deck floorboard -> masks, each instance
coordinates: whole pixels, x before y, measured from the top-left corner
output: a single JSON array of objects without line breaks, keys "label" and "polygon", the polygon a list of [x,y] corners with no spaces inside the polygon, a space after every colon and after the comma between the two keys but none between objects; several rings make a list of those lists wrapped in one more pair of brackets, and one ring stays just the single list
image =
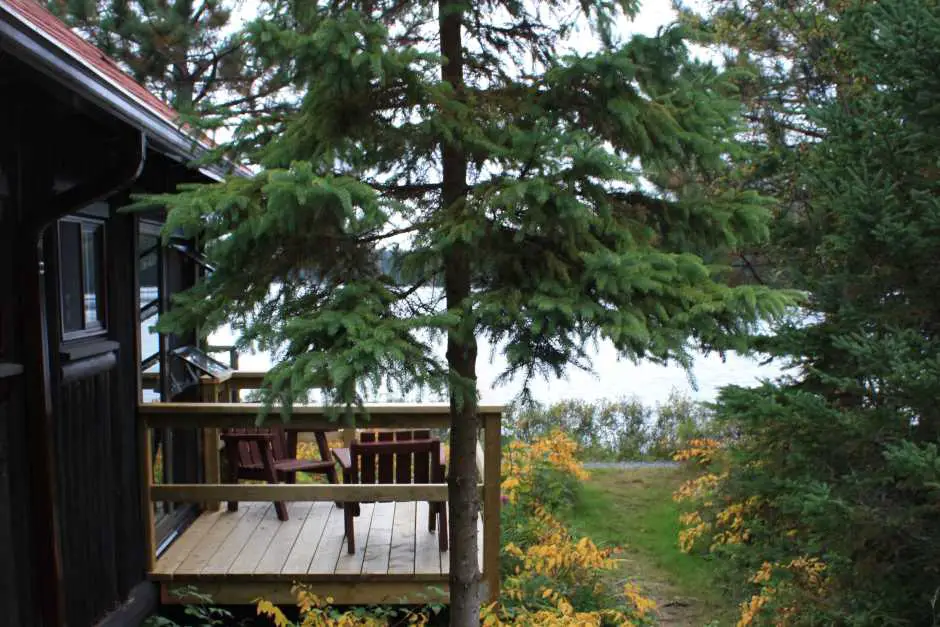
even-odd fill
[{"label": "deck floorboard", "polygon": [[237,512],[220,511],[204,513],[160,556],[152,572],[153,579],[182,581],[203,579],[207,576],[233,575],[241,581],[279,581],[306,575],[376,576],[391,575],[442,576],[450,556],[437,550],[437,535],[427,530],[427,504],[413,502],[361,504],[361,514],[355,519],[356,553],[348,556],[344,534],[343,510],[328,502],[288,504],[290,520],[282,522],[277,520],[275,510],[270,503],[242,502]]}]

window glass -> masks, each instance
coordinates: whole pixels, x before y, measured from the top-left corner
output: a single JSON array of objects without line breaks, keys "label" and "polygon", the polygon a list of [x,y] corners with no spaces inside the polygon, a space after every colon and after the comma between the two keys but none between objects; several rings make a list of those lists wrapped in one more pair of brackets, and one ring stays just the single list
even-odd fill
[{"label": "window glass", "polygon": [[102,234],[103,230],[100,224],[82,223],[82,260],[84,299],[84,329],[99,328],[104,326],[103,294],[101,277],[103,262],[102,256],[103,250]]},{"label": "window glass", "polygon": [[83,334],[101,332],[105,327],[104,233],[104,223],[94,220],[68,218],[59,222],[59,275],[62,317],[62,329],[67,340]]},{"label": "window glass", "polygon": [[60,243],[60,254],[59,259],[63,324],[63,328],[66,333],[84,330],[83,309],[82,263],[82,250],[81,222],[62,221],[60,225],[59,233]]},{"label": "window glass", "polygon": [[[153,328],[157,323],[159,319],[159,315],[154,315],[142,321],[141,322],[140,336],[141,346],[141,359],[147,361],[153,356],[159,354],[159,335]],[[157,359],[152,364],[148,364],[143,372],[159,372],[159,359]]]}]

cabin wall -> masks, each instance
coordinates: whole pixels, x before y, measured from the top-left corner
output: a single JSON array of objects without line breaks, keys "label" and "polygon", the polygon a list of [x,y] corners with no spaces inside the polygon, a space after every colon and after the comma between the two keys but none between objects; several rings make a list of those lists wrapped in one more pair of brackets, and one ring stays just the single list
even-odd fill
[{"label": "cabin wall", "polygon": [[58,231],[50,227],[46,237],[47,316],[53,364],[54,452],[56,467],[59,528],[66,613],[70,624],[89,625],[122,602],[134,586],[145,578],[142,519],[139,498],[139,470],[135,415],[137,386],[135,340],[136,303],[134,293],[134,217],[116,214],[112,205],[105,227],[106,335],[67,341],[62,335],[61,266],[78,261],[59,258]]},{"label": "cabin wall", "polygon": [[[145,605],[154,599],[141,591],[147,585],[136,409],[139,389],[137,253],[137,217],[115,211],[127,202],[128,192],[116,192],[90,210],[81,199],[105,195],[100,183],[132,173],[141,141],[140,134],[44,78],[9,54],[0,54],[0,93],[15,95],[0,101],[0,517],[0,625],[46,627],[93,625],[133,597]],[[70,317],[88,305],[82,291],[62,292],[63,276],[74,277],[84,262],[75,246],[60,253],[59,213],[83,211],[105,227],[100,294],[106,323],[98,330],[63,328],[64,303],[72,303]],[[170,192],[177,182],[198,176],[151,150],[133,191]],[[176,289],[191,284],[193,270],[174,268],[168,278]],[[5,364],[23,364],[23,374],[7,376],[13,370]],[[129,611],[112,616],[140,615]],[[122,617],[108,624],[125,624]]]},{"label": "cabin wall", "polygon": [[[24,378],[22,374],[12,375],[12,367],[6,376],[0,376],[0,604],[3,608],[3,618],[11,625],[33,625],[37,623],[31,611],[31,562],[29,555],[28,459],[24,455],[26,413],[24,399]],[[17,217],[11,196],[14,154],[0,151],[0,364],[21,364],[24,356],[17,330],[21,307],[15,288],[14,273],[15,263],[13,233]],[[4,134],[0,131],[0,146]]]}]

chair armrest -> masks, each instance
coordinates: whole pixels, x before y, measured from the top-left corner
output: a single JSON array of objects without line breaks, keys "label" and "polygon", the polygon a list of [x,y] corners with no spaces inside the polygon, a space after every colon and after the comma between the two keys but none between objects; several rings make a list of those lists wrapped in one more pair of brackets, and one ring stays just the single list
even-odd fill
[{"label": "chair armrest", "polygon": [[345,472],[351,470],[352,464],[349,448],[338,448],[332,450],[333,456]]}]

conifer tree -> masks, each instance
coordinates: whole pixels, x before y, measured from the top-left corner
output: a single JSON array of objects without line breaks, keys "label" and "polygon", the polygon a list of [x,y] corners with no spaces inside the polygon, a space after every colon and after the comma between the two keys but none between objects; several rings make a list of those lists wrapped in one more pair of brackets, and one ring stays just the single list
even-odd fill
[{"label": "conifer tree", "polygon": [[800,176],[807,163],[810,148],[826,136],[827,131],[811,114],[812,110],[831,95],[849,88],[852,81],[850,59],[839,51],[844,50],[844,32],[839,23],[845,9],[860,3],[841,0],[825,0],[817,2],[742,2],[738,0],[716,0],[708,3],[678,2],[680,21],[689,28],[694,39],[722,57],[725,66],[738,69],[736,82],[745,110],[746,132],[743,136],[753,150],[742,174],[749,187],[776,198],[771,241],[757,249],[745,251],[740,260],[744,275],[763,283],[792,286],[799,282],[792,260],[804,250],[799,239],[799,224],[806,214],[808,198]]},{"label": "conifer tree", "polygon": [[790,227],[791,274],[810,295],[805,319],[779,327],[766,347],[795,369],[778,383],[751,390],[730,387],[723,391],[718,408],[719,421],[737,434],[718,494],[708,495],[714,503],[759,503],[738,525],[749,533],[748,545],[721,547],[749,580],[762,565],[814,558],[825,566],[825,588],[812,585],[778,586],[759,618],[784,615],[788,608],[800,608],[788,621],[793,624],[929,624],[936,623],[940,527],[936,509],[940,471],[940,408],[936,402],[940,379],[940,324],[938,250],[940,246],[940,140],[938,134],[940,8],[934,1],[890,0],[850,4],[832,28],[842,45],[832,51],[845,69],[839,88],[815,96],[810,121],[826,133],[807,153],[798,180],[807,197],[804,217]]},{"label": "conifer tree", "polygon": [[[451,405],[449,492],[451,515],[450,593],[452,625],[473,625],[479,622],[475,445],[478,431],[476,374],[477,338],[484,337],[506,353],[506,377],[557,376],[567,365],[589,367],[592,341],[609,340],[626,358],[689,363],[695,344],[718,349],[742,347],[752,322],[782,311],[786,297],[755,286],[731,287],[726,283],[729,252],[765,237],[767,212],[761,196],[738,187],[734,174],[737,106],[726,77],[689,57],[679,29],[620,42],[611,25],[636,9],[632,2],[407,1],[300,2],[273,0],[245,33],[252,60],[290,88],[283,98],[298,97],[297,105],[243,122],[230,148],[260,167],[255,177],[185,188],[177,195],[144,200],[169,206],[168,232],[179,230],[203,242],[215,272],[184,296],[162,322],[164,329],[211,328],[224,321],[233,323],[242,344],[274,352],[276,363],[266,378],[265,401],[289,404],[319,386],[333,405],[355,405],[373,388],[445,390]],[[577,17],[596,40],[596,52],[562,55]],[[433,341],[446,336],[446,356],[438,356]]]},{"label": "conifer tree", "polygon": [[236,4],[231,0],[46,0],[47,6],[105,53],[123,65],[136,80],[181,112],[207,108],[214,97],[227,90],[227,99],[245,91],[250,82],[245,79],[240,39],[233,36],[236,29],[232,22],[232,12]]}]

